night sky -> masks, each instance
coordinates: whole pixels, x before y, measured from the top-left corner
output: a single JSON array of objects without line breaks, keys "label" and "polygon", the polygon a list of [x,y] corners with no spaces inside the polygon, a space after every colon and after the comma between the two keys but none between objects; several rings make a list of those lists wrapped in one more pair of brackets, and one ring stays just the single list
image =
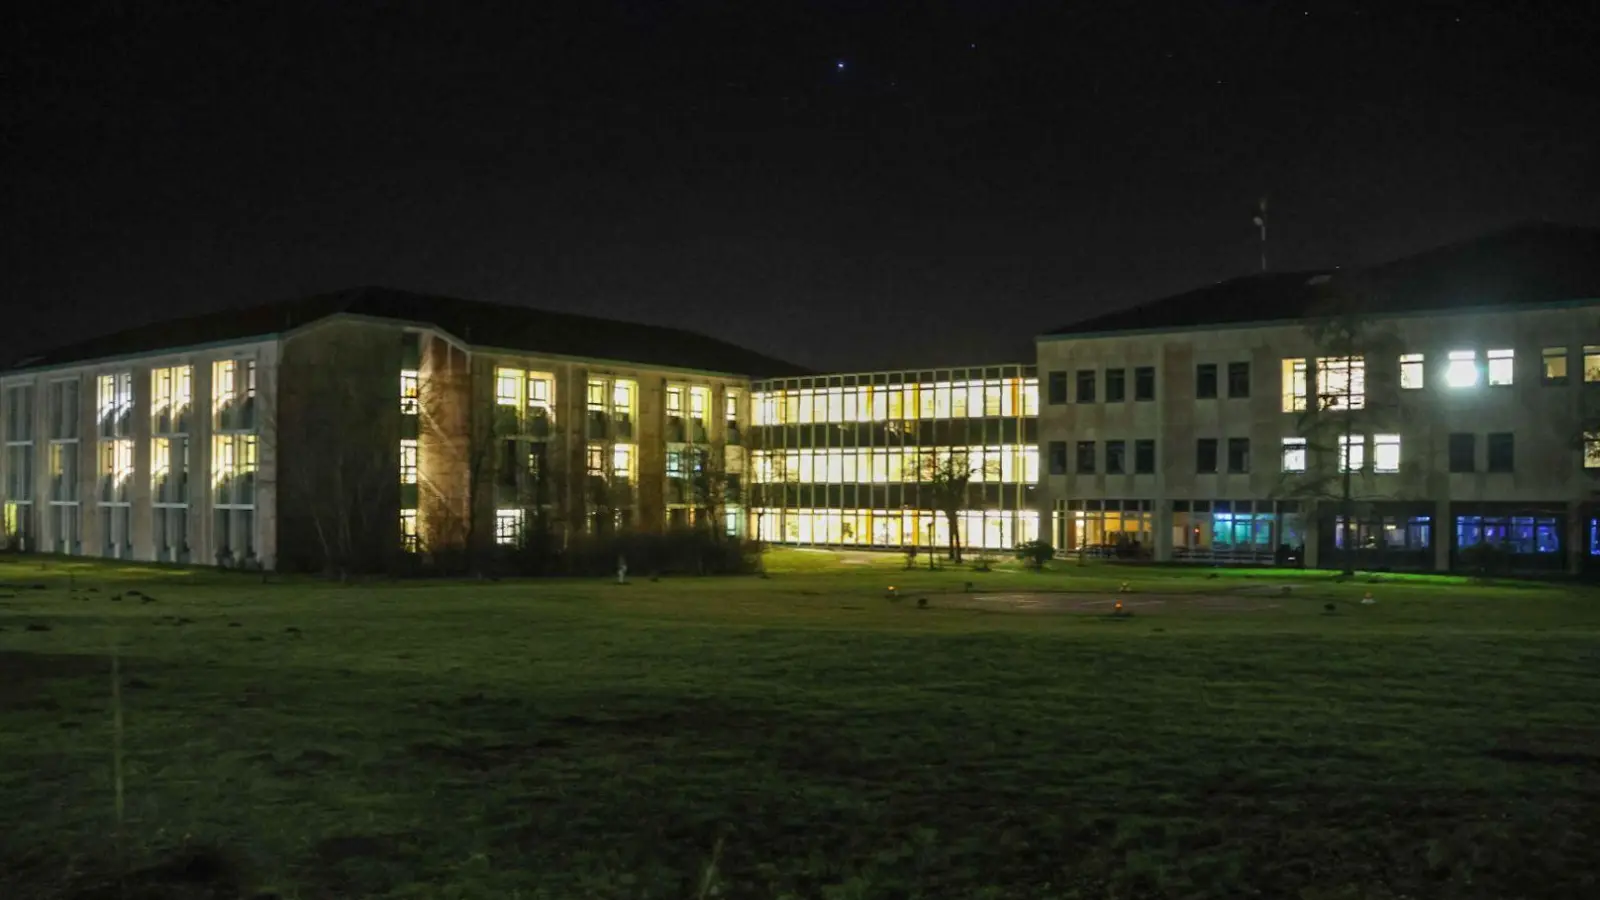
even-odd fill
[{"label": "night sky", "polygon": [[1030,359],[1032,334],[1094,313],[1248,272],[1258,267],[1253,207],[1269,193],[1273,269],[1373,262],[1532,218],[1600,225],[1600,39],[1595,4],[1356,4],[1309,2],[805,4],[526,3],[462,13],[454,3],[129,2],[37,3],[4,14],[1,286],[12,347],[52,344],[152,319],[369,283],[687,326],[815,367],[839,370]]}]

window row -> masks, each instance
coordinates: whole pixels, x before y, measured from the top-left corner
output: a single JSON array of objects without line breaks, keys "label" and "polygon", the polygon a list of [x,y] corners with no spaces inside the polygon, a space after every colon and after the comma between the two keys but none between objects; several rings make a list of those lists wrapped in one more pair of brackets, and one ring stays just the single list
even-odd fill
[{"label": "window row", "polygon": [[1038,380],[1029,377],[985,380],[806,389],[753,394],[753,423],[759,425],[867,422],[897,420],[1031,416],[1038,415]]},{"label": "window row", "polygon": [[[931,510],[835,509],[790,509],[758,508],[753,511],[758,539],[775,543],[875,546],[882,547],[944,547],[949,545],[949,519],[944,513]],[[1038,538],[1039,517],[1036,511],[964,510],[957,513],[957,533],[964,548],[1008,549]]]},{"label": "window row", "polygon": [[[81,526],[82,508],[77,503],[51,503],[42,510],[44,534],[36,539],[29,524],[33,511],[33,503],[9,501],[4,504],[3,533],[14,536],[27,536],[30,546],[49,552],[76,555],[83,553]],[[214,562],[224,565],[255,560],[256,520],[254,510],[246,507],[225,507],[214,510],[212,541],[216,547]],[[192,561],[189,539],[190,511],[183,506],[157,506],[151,509],[150,537],[152,557],[157,562],[188,563]],[[134,511],[127,504],[103,504],[97,507],[102,539],[101,557],[129,559],[135,557],[133,541]]]},{"label": "window row", "polygon": [[[1112,440],[1102,442],[1078,441],[1075,446],[1074,471],[1079,474],[1093,474],[1102,471],[1106,474],[1154,474],[1156,464],[1155,441],[1151,439],[1139,439],[1134,441]],[[1049,475],[1063,475],[1068,473],[1068,444],[1064,441],[1052,441],[1047,444]],[[1103,444],[1103,467],[1100,463]],[[1132,458],[1128,458],[1130,445]]]},{"label": "window row", "polygon": [[[253,478],[258,465],[256,436],[229,434],[213,436],[213,485],[219,490],[214,502],[247,505],[253,503]],[[150,439],[150,501],[157,505],[184,505],[189,502],[188,481],[190,466],[188,437],[167,436]],[[131,488],[134,475],[134,441],[130,438],[117,438],[98,441],[96,474],[98,488],[95,495],[101,503],[121,504],[131,502]],[[48,448],[47,469],[49,480],[47,499],[52,502],[79,502],[79,441],[52,441]],[[33,445],[11,445],[6,452],[5,499],[28,503],[34,499]]]},{"label": "window row", "polygon": [[859,483],[920,482],[968,477],[971,483],[1035,483],[1038,479],[1038,449],[1028,445],[1004,445],[1000,446],[893,448],[827,448],[779,451],[758,450],[751,453],[755,483]]},{"label": "window row", "polygon": [[[1047,373],[1047,402],[1051,405],[1062,405],[1069,401],[1069,385],[1076,389],[1071,393],[1077,403],[1097,403],[1097,378],[1100,373],[1091,369],[1082,369],[1070,374],[1076,379],[1069,384],[1069,371],[1052,371]],[[1104,370],[1104,402],[1123,402],[1130,398],[1128,368],[1110,368]],[[1156,382],[1154,366],[1132,367],[1132,383],[1131,398],[1136,401],[1151,401],[1155,399]]]}]

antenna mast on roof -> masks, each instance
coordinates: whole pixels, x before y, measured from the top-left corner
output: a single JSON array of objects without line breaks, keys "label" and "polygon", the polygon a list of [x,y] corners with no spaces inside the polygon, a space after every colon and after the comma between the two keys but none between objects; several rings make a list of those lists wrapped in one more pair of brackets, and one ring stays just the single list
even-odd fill
[{"label": "antenna mast on roof", "polygon": [[1264,194],[1259,201],[1258,211],[1253,220],[1254,224],[1259,227],[1260,235],[1260,269],[1263,274],[1268,270],[1267,257],[1267,198]]}]

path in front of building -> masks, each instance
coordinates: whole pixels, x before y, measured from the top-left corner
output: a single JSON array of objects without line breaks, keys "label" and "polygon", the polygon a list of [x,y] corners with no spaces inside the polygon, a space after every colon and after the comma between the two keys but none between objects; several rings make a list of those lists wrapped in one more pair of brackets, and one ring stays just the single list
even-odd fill
[{"label": "path in front of building", "polygon": [[976,609],[1009,612],[1110,614],[1120,600],[1126,612],[1153,613],[1199,610],[1223,612],[1241,612],[1262,611],[1280,608],[1281,604],[1275,599],[1234,595],[1187,595],[1136,593],[1074,593],[1021,592],[1017,593],[957,593],[930,598],[931,605],[947,608]]}]

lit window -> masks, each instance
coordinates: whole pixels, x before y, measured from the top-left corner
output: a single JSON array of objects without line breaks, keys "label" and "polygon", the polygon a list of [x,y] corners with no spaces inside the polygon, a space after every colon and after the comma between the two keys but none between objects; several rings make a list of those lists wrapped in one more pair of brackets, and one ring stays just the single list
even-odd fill
[{"label": "lit window", "polygon": [[1282,471],[1290,473],[1306,472],[1307,462],[1307,440],[1302,437],[1289,437],[1282,439],[1281,457],[1282,461]]},{"label": "lit window", "polygon": [[[701,386],[690,389],[690,418],[704,420],[709,402],[709,391]],[[837,402],[836,395],[830,395],[830,401]],[[837,421],[831,417],[827,421]]]},{"label": "lit window", "polygon": [[1471,350],[1449,351],[1446,373],[1446,380],[1451,388],[1467,388],[1475,386],[1479,379],[1479,370],[1476,351]]},{"label": "lit window", "polygon": [[1419,353],[1402,354],[1399,359],[1400,377],[1400,387],[1404,389],[1413,390],[1424,388],[1424,355]]},{"label": "lit window", "polygon": [[613,449],[613,473],[616,478],[625,481],[633,479],[635,449],[633,445],[627,444],[617,444]]},{"label": "lit window", "polygon": [[1362,471],[1364,467],[1365,445],[1365,438],[1361,435],[1342,435],[1339,439],[1339,446],[1340,472]]},{"label": "lit window", "polygon": [[1377,473],[1398,473],[1400,469],[1400,436],[1393,434],[1381,434],[1373,436],[1373,471]]},{"label": "lit window", "polygon": [[629,380],[619,380],[614,383],[613,390],[613,414],[619,417],[630,417],[633,411],[635,382]]},{"label": "lit window", "polygon": [[400,514],[400,532],[402,549],[407,552],[416,552],[419,548],[418,513],[417,509],[401,509]]},{"label": "lit window", "polygon": [[503,545],[513,545],[517,543],[520,537],[523,521],[523,509],[497,509],[495,524],[495,538],[497,543]]},{"label": "lit window", "polygon": [[1317,386],[1320,410],[1351,410],[1364,408],[1364,359],[1358,356],[1318,358],[1317,363]]},{"label": "lit window", "polygon": [[1583,345],[1583,373],[1585,382],[1600,382],[1600,345]]},{"label": "lit window", "polygon": [[1545,347],[1542,352],[1542,381],[1548,385],[1557,385],[1566,384],[1568,380],[1568,360],[1567,347]]},{"label": "lit window", "polygon": [[1600,432],[1585,432],[1584,437],[1584,467],[1592,469],[1600,468]]},{"label": "lit window", "polygon": [[736,423],[738,419],[738,414],[739,398],[737,392],[729,391],[725,397],[725,418],[728,423]]},{"label": "lit window", "polygon": [[496,393],[496,404],[517,407],[521,404],[520,390],[523,374],[521,370],[506,368],[497,368],[495,373]]},{"label": "lit window", "polygon": [[605,451],[603,444],[592,443],[587,446],[586,463],[586,469],[589,476],[604,478],[606,474],[605,465]]},{"label": "lit window", "polygon": [[1508,386],[1513,384],[1514,374],[1514,351],[1510,349],[1491,350],[1487,351],[1487,368],[1488,384],[1492,386]]},{"label": "lit window", "polygon": [[587,384],[587,408],[592,412],[605,412],[605,381],[596,379],[590,379]]},{"label": "lit window", "polygon": [[681,416],[683,413],[683,389],[679,387],[669,387],[666,392],[666,410],[669,416]]},{"label": "lit window", "polygon": [[551,401],[553,376],[545,374],[530,374],[527,379],[527,401],[529,406],[549,408]]},{"label": "lit window", "polygon": [[232,360],[220,360],[213,364],[213,380],[212,389],[214,410],[220,411],[234,399],[235,392],[236,362]]},{"label": "lit window", "polygon": [[1282,411],[1287,412],[1303,411],[1307,409],[1307,361],[1303,359],[1283,359],[1282,364]]},{"label": "lit window", "polygon": [[402,415],[416,415],[419,410],[419,373],[415,370],[402,370],[400,374],[400,402]]},{"label": "lit window", "polygon": [[401,439],[400,444],[400,480],[402,484],[416,484],[418,480],[418,441],[414,439]]}]

